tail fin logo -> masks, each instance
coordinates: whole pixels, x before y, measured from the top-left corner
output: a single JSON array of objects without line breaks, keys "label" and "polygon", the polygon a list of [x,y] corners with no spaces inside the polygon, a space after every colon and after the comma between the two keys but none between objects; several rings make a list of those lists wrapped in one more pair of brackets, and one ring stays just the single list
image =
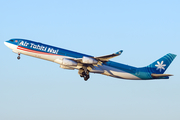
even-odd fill
[{"label": "tail fin logo", "polygon": [[158,60],[156,65],[154,65],[158,68],[155,70],[160,70],[160,72],[163,70],[165,70],[165,68],[163,68],[167,65],[162,63],[164,63],[164,61],[161,61],[161,64]]}]

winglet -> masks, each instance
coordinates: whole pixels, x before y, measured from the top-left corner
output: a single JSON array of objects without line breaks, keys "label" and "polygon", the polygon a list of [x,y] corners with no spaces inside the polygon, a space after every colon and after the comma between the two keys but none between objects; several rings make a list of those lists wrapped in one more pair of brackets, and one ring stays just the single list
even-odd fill
[{"label": "winglet", "polygon": [[123,51],[124,50],[121,50],[115,53],[116,55],[120,55]]}]

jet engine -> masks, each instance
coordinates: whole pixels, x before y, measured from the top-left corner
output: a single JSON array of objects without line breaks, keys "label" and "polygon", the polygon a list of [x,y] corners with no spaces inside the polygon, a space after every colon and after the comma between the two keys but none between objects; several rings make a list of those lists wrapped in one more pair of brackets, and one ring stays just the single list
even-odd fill
[{"label": "jet engine", "polygon": [[56,59],[55,62],[61,64],[61,65],[70,66],[77,66],[78,63],[75,61],[65,58],[61,59]]},{"label": "jet engine", "polygon": [[97,64],[98,62],[98,61],[92,58],[83,56],[82,61],[82,63],[89,64]]},{"label": "jet engine", "polygon": [[64,65],[60,65],[61,68],[70,70],[74,70],[75,69]]}]

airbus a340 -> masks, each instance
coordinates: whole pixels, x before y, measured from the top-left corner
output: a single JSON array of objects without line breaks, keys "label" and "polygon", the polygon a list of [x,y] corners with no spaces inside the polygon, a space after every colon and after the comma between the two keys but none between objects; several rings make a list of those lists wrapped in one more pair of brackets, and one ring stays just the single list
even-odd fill
[{"label": "airbus a340", "polygon": [[111,61],[109,60],[112,58],[119,56],[123,51],[121,50],[115,53],[108,55],[96,57],[89,55],[84,54],[56,47],[48,45],[42,43],[24,39],[11,39],[9,40],[4,42],[5,45],[10,48],[14,52],[18,54],[17,60],[18,59],[20,59],[20,55],[22,54],[42,59],[54,62],[60,65],[61,68],[66,69],[72,70],[77,69],[80,76],[81,78],[82,76],[86,82],[90,77],[90,73],[97,73],[109,76],[123,79],[140,80],[162,79],[169,79],[169,76],[173,76],[170,74],[163,74],[177,55],[169,53],[157,60],[151,64],[147,66],[139,68]]}]

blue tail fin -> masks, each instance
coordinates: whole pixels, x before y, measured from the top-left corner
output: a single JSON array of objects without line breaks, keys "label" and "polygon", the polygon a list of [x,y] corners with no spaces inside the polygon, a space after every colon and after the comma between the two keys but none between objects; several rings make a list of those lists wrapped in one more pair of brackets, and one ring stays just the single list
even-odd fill
[{"label": "blue tail fin", "polygon": [[173,54],[170,53],[166,55],[156,61],[148,66],[147,67],[150,73],[163,74],[169,66],[176,56],[177,55]]}]

